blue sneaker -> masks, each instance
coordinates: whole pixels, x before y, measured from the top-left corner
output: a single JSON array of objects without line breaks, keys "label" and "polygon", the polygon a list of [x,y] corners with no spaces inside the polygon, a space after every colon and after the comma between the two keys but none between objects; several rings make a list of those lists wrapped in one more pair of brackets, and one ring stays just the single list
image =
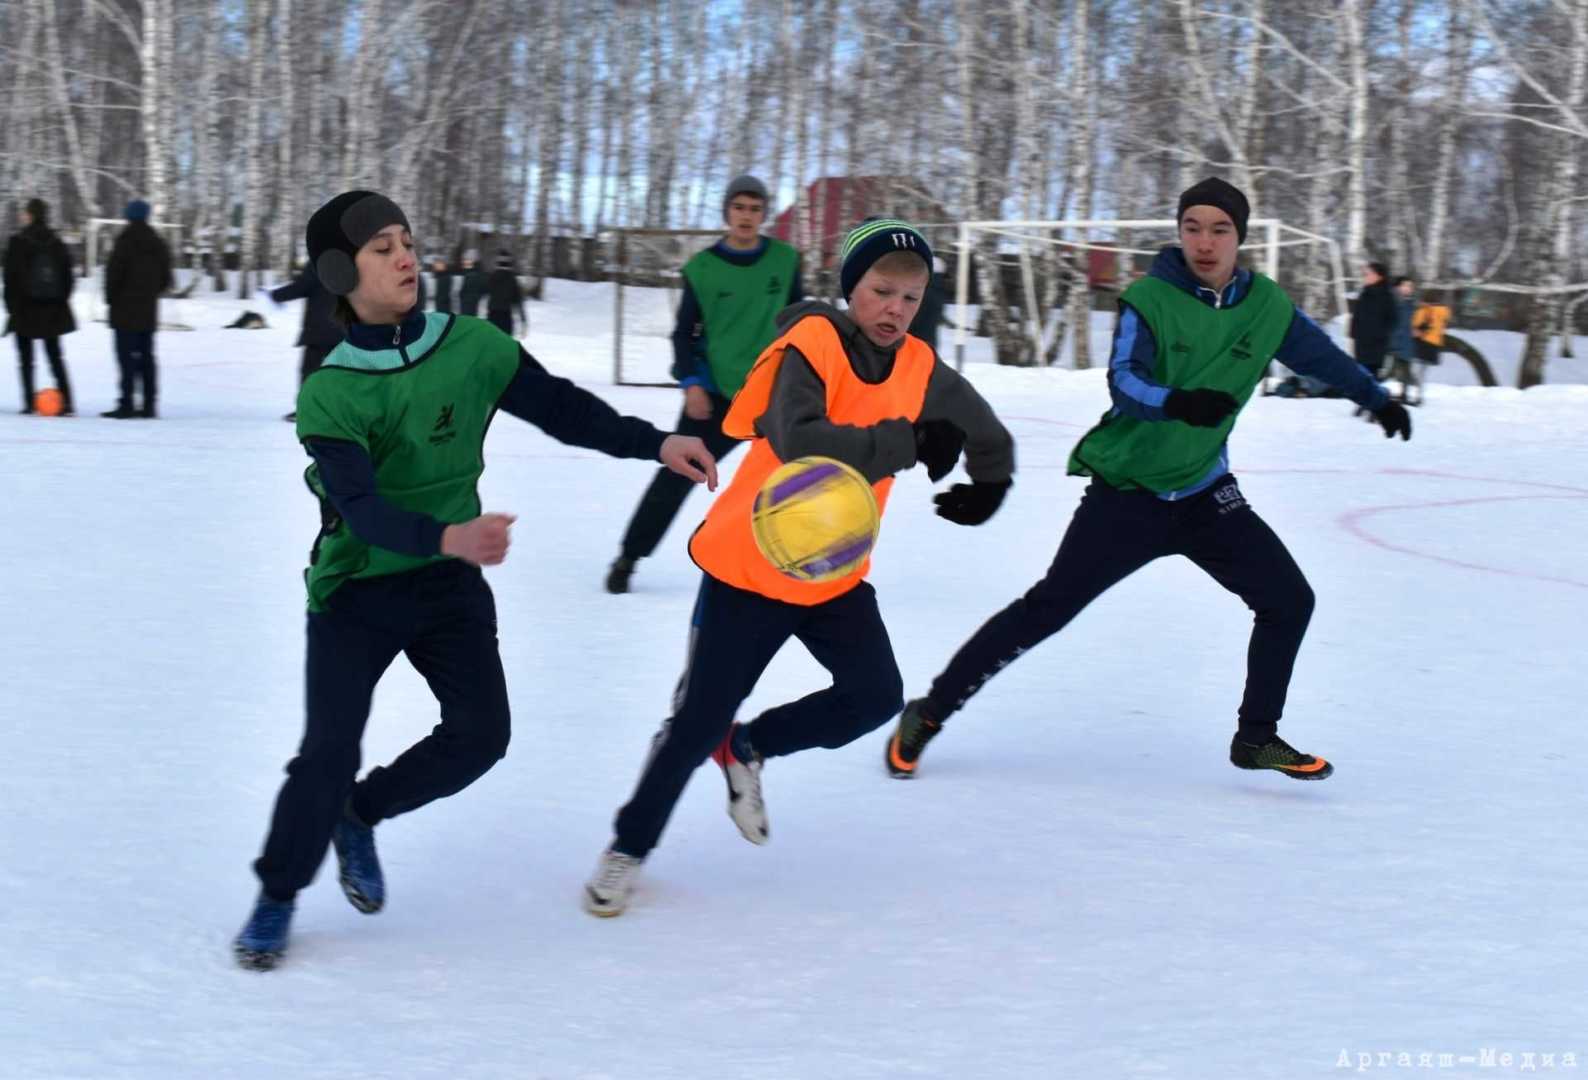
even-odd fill
[{"label": "blue sneaker", "polygon": [[274,900],[261,891],[249,920],[234,942],[234,954],[240,966],[250,970],[267,971],[275,967],[286,950],[291,920],[296,902]]},{"label": "blue sneaker", "polygon": [[373,828],[359,820],[349,804],[333,829],[332,840],[339,866],[339,881],[348,900],[360,912],[371,914],[380,911],[384,904],[385,892],[383,875],[373,839]]}]

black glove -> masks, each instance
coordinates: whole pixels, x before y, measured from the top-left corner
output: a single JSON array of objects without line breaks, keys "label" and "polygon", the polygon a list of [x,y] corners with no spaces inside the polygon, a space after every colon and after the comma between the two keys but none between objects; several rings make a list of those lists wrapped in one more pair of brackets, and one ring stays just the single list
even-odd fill
[{"label": "black glove", "polygon": [[963,449],[965,434],[960,428],[946,420],[935,419],[918,421],[913,426],[915,437],[917,462],[926,466],[929,479],[934,483],[946,476],[953,470]]},{"label": "black glove", "polygon": [[1233,396],[1223,391],[1203,388],[1189,390],[1177,389],[1170,392],[1163,405],[1164,414],[1172,420],[1178,420],[1197,427],[1216,427],[1238,408],[1238,403]]},{"label": "black glove", "polygon": [[1373,414],[1373,418],[1383,427],[1386,438],[1391,438],[1397,433],[1407,442],[1411,436],[1411,421],[1407,410],[1399,402],[1391,401]]},{"label": "black glove", "polygon": [[996,512],[1012,484],[1012,480],[994,482],[977,481],[967,484],[954,484],[946,491],[934,496],[938,516],[957,524],[971,526],[983,524]]}]

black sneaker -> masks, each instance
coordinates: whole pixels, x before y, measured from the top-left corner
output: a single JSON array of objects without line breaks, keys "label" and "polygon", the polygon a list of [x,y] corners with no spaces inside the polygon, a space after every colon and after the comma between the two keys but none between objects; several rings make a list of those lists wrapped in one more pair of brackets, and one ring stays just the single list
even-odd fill
[{"label": "black sneaker", "polygon": [[941,729],[941,723],[930,718],[923,711],[924,699],[916,699],[906,705],[885,750],[885,764],[890,775],[895,778],[906,779],[914,777],[920,756],[929,742]]},{"label": "black sneaker", "polygon": [[1271,769],[1298,780],[1323,780],[1332,775],[1334,766],[1324,759],[1301,753],[1276,736],[1262,745],[1245,742],[1237,735],[1231,741],[1230,762],[1237,767],[1250,770]]},{"label": "black sneaker", "polygon": [[620,556],[611,565],[605,581],[605,589],[612,594],[623,594],[628,592],[630,580],[638,560]]}]

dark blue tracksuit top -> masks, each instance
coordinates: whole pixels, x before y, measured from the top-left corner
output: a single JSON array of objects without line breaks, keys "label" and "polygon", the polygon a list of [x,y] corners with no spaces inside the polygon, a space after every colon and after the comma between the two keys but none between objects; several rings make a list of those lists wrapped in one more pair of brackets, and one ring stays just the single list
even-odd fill
[{"label": "dark blue tracksuit top", "polygon": [[[1126,302],[1121,302],[1109,362],[1108,380],[1113,407],[1110,415],[1123,415],[1147,421],[1166,421],[1163,404],[1173,388],[1154,381],[1157,356],[1156,338],[1144,318]],[[1388,400],[1388,393],[1349,355],[1342,351],[1315,322],[1297,308],[1274,358],[1299,374],[1315,377],[1341,390],[1354,402],[1376,413]],[[1212,308],[1236,306],[1249,291],[1251,271],[1238,267],[1232,281],[1220,293],[1199,283],[1187,264],[1180,246],[1162,248],[1148,273],[1190,293]],[[1186,487],[1158,495],[1164,500],[1175,500],[1199,493],[1230,470],[1227,441],[1209,472]]]}]

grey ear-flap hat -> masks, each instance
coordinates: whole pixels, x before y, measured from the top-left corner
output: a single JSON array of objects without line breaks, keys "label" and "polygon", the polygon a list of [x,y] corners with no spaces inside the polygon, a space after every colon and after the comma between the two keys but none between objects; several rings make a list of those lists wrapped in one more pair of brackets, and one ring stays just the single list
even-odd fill
[{"label": "grey ear-flap hat", "polygon": [[744,194],[756,197],[770,210],[770,201],[766,187],[760,179],[750,174],[742,174],[731,180],[725,191],[722,202],[722,214],[726,222],[728,205],[735,196]]},{"label": "grey ear-flap hat", "polygon": [[334,295],[345,296],[357,288],[358,278],[355,257],[359,249],[384,228],[396,224],[411,232],[408,220],[400,207],[384,195],[366,190],[353,190],[338,195],[317,210],[310,218],[306,230],[306,249],[321,284]]}]

